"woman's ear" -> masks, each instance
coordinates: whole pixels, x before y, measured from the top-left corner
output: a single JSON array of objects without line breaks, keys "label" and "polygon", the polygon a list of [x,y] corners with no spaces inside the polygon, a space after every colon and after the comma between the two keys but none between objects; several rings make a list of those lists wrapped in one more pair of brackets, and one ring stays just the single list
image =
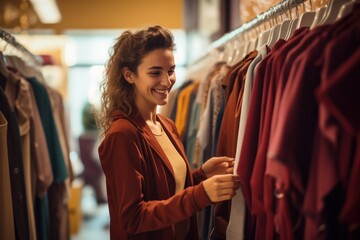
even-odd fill
[{"label": "woman's ear", "polygon": [[122,74],[127,82],[131,84],[135,83],[133,82],[134,74],[129,68],[125,67],[122,70]]}]

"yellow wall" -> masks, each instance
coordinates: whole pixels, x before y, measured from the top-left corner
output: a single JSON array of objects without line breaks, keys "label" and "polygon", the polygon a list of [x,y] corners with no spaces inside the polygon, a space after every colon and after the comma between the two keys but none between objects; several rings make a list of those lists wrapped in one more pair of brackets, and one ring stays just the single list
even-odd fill
[{"label": "yellow wall", "polygon": [[[61,34],[64,30],[71,29],[123,29],[144,27],[157,24],[161,25],[168,28],[183,28],[183,0],[61,0],[57,2],[62,15],[62,21],[57,24],[48,24],[46,25],[38,23],[30,28],[46,29],[54,29],[57,34]],[[10,1],[14,5],[19,4],[19,0],[5,0],[4,4]],[[14,26],[3,26],[6,28]]]}]

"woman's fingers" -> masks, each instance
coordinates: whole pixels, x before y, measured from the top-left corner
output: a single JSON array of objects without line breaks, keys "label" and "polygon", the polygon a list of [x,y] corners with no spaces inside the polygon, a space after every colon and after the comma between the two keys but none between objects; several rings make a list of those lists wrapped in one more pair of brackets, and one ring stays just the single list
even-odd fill
[{"label": "woman's fingers", "polygon": [[206,192],[212,202],[217,202],[226,200],[231,199],[234,195],[236,190],[239,186],[239,180],[238,176],[230,174],[226,174],[224,175],[217,175],[205,180],[203,184]]}]

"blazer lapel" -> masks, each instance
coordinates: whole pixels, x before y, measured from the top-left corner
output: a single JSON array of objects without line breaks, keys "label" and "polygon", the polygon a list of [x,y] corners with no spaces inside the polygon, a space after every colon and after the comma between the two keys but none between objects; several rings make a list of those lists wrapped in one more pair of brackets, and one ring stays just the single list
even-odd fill
[{"label": "blazer lapel", "polygon": [[173,169],[171,164],[162,148],[151,131],[150,127],[146,124],[145,123],[143,130],[143,134],[145,138],[148,142],[151,147],[159,156],[166,166],[169,171],[170,171],[173,176],[174,174]]},{"label": "blazer lapel", "polygon": [[172,126],[171,126],[165,121],[161,115],[158,115],[158,118],[157,118],[163,127],[163,128],[176,149],[185,161],[186,161],[187,158],[185,153],[181,147],[182,145],[182,143],[179,138],[175,138],[172,130]]},{"label": "blazer lapel", "polygon": [[[116,111],[114,114],[114,120],[118,118],[126,118],[136,126],[143,135],[146,140],[149,144],[152,149],[153,149],[163,162],[166,167],[170,173],[174,176],[173,168],[170,162],[162,148],[151,131],[150,127],[148,126],[143,118],[135,107],[133,107],[133,110],[129,117],[127,116],[120,111]],[[158,115],[157,118],[160,122],[164,130],[177,150],[186,162],[186,157],[185,153],[180,146],[182,145],[179,139],[174,138],[174,134],[171,128],[172,128],[162,117]]]},{"label": "blazer lapel", "polygon": [[177,137],[175,137],[176,134],[174,133],[173,126],[168,123],[169,122],[165,120],[163,116],[159,115],[157,115],[159,121],[163,127],[164,130],[168,136],[170,140],[178,152],[182,157],[186,165],[187,172],[186,177],[186,186],[189,186],[193,184],[193,181],[191,173],[191,168],[186,156],[186,154],[182,146],[182,144],[181,140]]}]

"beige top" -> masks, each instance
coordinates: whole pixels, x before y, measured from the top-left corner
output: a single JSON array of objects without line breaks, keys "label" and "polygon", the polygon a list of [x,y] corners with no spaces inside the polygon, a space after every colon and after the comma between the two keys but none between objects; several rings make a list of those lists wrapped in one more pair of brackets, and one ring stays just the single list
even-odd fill
[{"label": "beige top", "polygon": [[175,194],[179,191],[184,189],[186,174],[186,166],[185,161],[182,157],[178,152],[167,135],[162,129],[160,134],[154,134],[157,140],[164,151],[166,155],[172,166],[174,174],[176,185]]},{"label": "beige top", "polygon": [[[172,166],[174,174],[176,185],[175,193],[176,193],[184,189],[186,176],[186,170],[187,172],[185,161],[182,157],[178,152],[165,132],[161,127],[161,134],[157,134],[153,133],[157,140],[164,151]],[[175,240],[184,240],[189,229],[189,224],[190,224],[188,219],[183,221],[175,224]]]}]

